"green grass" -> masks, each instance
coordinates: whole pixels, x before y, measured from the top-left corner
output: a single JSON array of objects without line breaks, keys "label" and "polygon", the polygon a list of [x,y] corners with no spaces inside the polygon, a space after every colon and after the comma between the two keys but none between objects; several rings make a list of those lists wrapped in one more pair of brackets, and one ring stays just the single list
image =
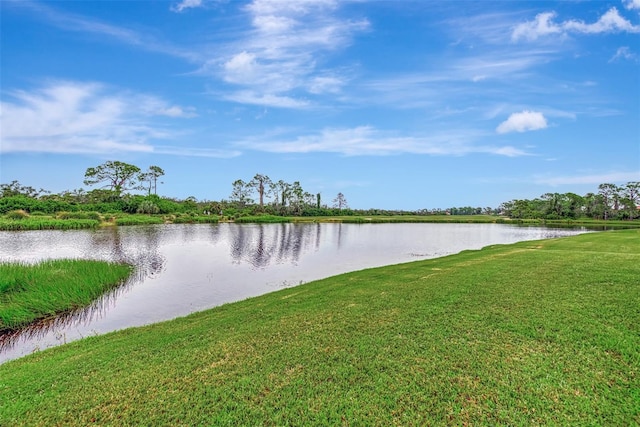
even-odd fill
[{"label": "green grass", "polygon": [[298,286],[167,322],[78,341],[0,365],[0,425],[119,425],[475,425],[639,425],[640,412],[640,229],[586,234],[561,239],[494,246],[447,257],[361,271]]},{"label": "green grass", "polygon": [[64,230],[70,230],[96,228],[100,225],[100,221],[92,219],[58,219],[43,217],[31,217],[23,219],[16,220],[0,218],[0,230],[7,231],[47,230],[49,229]]},{"label": "green grass", "polygon": [[184,215],[178,216],[168,220],[174,224],[205,224],[209,223],[210,224],[214,224],[219,222],[219,218],[215,215],[209,216],[205,215],[201,216]]},{"label": "green grass", "polygon": [[288,223],[293,221],[290,217],[277,216],[273,215],[261,215],[259,216],[249,216],[236,218],[234,221],[236,223]]},{"label": "green grass", "polygon": [[19,263],[0,263],[0,333],[18,329],[39,320],[87,306],[105,292],[121,283],[131,273],[131,267],[127,265],[87,260],[51,260],[32,265]]},{"label": "green grass", "polygon": [[337,216],[289,217],[292,222],[330,222],[353,223],[483,223],[510,222],[510,220],[496,216],[486,215],[378,215],[371,216]]},{"label": "green grass", "polygon": [[160,216],[136,215],[128,215],[124,216],[115,218],[115,224],[119,226],[140,225],[156,224],[160,224],[164,223],[164,219]]}]

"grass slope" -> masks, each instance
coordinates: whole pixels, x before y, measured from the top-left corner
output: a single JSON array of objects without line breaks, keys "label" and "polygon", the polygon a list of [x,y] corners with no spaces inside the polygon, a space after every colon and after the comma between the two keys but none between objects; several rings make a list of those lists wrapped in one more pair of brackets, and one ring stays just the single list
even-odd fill
[{"label": "grass slope", "polygon": [[131,272],[131,266],[92,260],[51,260],[32,265],[19,263],[0,263],[0,333],[20,328],[39,320],[87,306],[108,290],[121,283]]},{"label": "grass slope", "polygon": [[640,421],[640,230],[586,234],[562,239],[491,247],[442,258],[346,274],[224,306],[173,321],[89,338],[0,365],[0,425],[443,425],[637,425]]}]

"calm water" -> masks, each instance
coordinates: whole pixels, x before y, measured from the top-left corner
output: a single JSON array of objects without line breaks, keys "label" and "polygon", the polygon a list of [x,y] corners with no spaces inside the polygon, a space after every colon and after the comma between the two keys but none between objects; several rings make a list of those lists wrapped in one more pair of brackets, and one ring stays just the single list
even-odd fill
[{"label": "calm water", "polygon": [[220,224],[216,225],[168,225],[117,227],[85,231],[52,231],[0,232],[0,261],[34,262],[51,258],[85,258],[128,262],[136,266],[135,273],[124,285],[81,312],[17,334],[0,338],[0,363],[39,350],[88,336],[170,319],[216,306],[341,273],[372,267],[437,257],[496,244],[573,235],[586,230],[555,229],[488,224]]}]

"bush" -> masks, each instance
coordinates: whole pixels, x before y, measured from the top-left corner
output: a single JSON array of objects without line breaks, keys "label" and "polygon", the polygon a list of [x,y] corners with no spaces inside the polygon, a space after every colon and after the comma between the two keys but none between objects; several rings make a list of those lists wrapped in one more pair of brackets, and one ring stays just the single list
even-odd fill
[{"label": "bush", "polygon": [[144,214],[156,214],[160,211],[159,207],[152,202],[147,200],[145,200],[140,203],[137,209],[137,213]]},{"label": "bush", "polygon": [[29,217],[29,215],[25,210],[20,209],[16,210],[10,211],[5,214],[8,219],[17,220],[25,219]]},{"label": "bush", "polygon": [[119,226],[132,225],[162,224],[164,222],[163,218],[159,217],[143,216],[135,216],[126,216],[115,219],[115,224]]},{"label": "bush", "polygon": [[56,214],[56,218],[64,220],[69,219],[88,219],[102,222],[103,220],[102,216],[97,212],[59,212]]}]

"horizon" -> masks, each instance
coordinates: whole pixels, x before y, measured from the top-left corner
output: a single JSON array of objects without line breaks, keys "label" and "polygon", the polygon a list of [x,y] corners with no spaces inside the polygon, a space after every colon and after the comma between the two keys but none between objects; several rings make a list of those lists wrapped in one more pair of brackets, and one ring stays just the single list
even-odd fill
[{"label": "horizon", "polygon": [[274,0],[234,1],[203,0],[106,2],[102,1],[7,1],[0,2],[2,42],[0,133],[0,184],[13,182],[58,193],[83,187],[84,172],[111,159],[133,164],[144,170],[155,164],[166,171],[157,195],[175,199],[228,200],[235,179],[251,180],[256,173],[287,182],[299,181],[303,189],[328,201],[343,193],[351,209],[420,210],[470,206],[495,208],[513,199],[535,199],[546,193],[595,193],[599,184],[640,182],[640,0],[570,2],[454,2],[315,0],[281,2]]}]

